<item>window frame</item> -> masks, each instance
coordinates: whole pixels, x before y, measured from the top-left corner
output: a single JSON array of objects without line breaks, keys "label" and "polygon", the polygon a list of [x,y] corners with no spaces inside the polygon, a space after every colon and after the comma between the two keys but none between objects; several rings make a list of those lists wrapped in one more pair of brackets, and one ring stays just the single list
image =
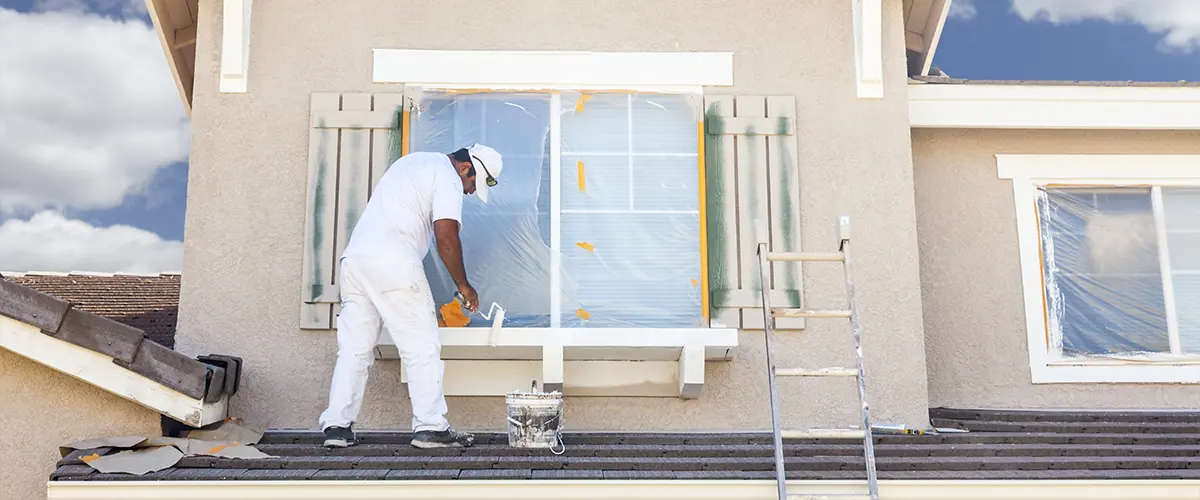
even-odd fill
[{"label": "window frame", "polygon": [[[1161,187],[1200,187],[1200,155],[1112,154],[996,154],[998,178],[1012,181],[1031,377],[1034,384],[1057,383],[1200,383],[1200,355],[1174,354],[1145,356],[1136,359],[1101,355],[1083,358],[1069,358],[1052,349],[1054,336],[1062,333],[1049,331],[1047,318],[1040,235],[1040,221],[1036,207],[1038,186],[1110,186],[1151,187],[1159,238],[1165,229],[1161,217]],[[1169,265],[1163,260],[1166,248],[1159,248],[1160,265]],[[1165,297],[1169,311],[1173,307],[1174,296]],[[1177,331],[1171,331],[1173,346],[1177,343]],[[1169,274],[1163,278],[1170,286]]]},{"label": "window frame", "polygon": [[[636,91],[625,91],[605,89],[595,90],[568,87],[549,89],[525,89],[489,88],[485,85],[474,84],[476,88],[453,93],[458,95],[484,93],[545,95],[549,97],[549,132],[550,242],[549,304],[551,321],[549,326],[509,328],[507,330],[531,331],[644,331],[672,335],[675,331],[723,329],[712,326],[710,319],[708,269],[708,255],[705,171],[704,156],[703,119],[696,109],[697,146],[693,152],[671,155],[690,158],[697,163],[697,210],[672,211],[638,210],[633,207],[632,176],[630,180],[630,206],[627,213],[677,213],[697,216],[699,225],[696,243],[699,254],[699,284],[700,292],[699,317],[703,322],[698,326],[684,327],[680,326],[662,327],[640,326],[591,328],[562,325],[562,224],[563,216],[569,214],[601,213],[605,210],[569,209],[563,208],[562,181],[563,170],[562,125],[563,94],[624,95],[628,97],[628,123],[633,124],[633,100],[635,95],[668,95],[696,99],[702,98],[702,91],[670,88]],[[419,115],[413,113],[405,113],[400,155],[408,155],[411,143],[410,133]],[[656,153],[636,153],[632,151],[633,137],[631,131],[628,140],[630,149],[621,154],[627,156],[632,174],[633,158],[637,156],[656,156]],[[438,88],[422,88],[411,92],[415,104],[419,104],[423,91],[439,93],[454,89]],[[569,152],[568,156],[593,156],[599,153],[586,152]],[[465,327],[439,327],[443,330],[472,330]]]},{"label": "window frame", "polygon": [[[447,365],[447,386],[447,395],[501,395],[515,387],[528,387],[529,379],[540,379],[543,390],[564,390],[567,394],[652,397],[674,395],[687,400],[699,397],[705,382],[706,361],[731,361],[739,344],[739,328],[711,324],[707,247],[704,123],[702,114],[697,119],[699,173],[702,325],[694,328],[504,328],[492,339],[487,328],[439,328],[443,356]],[[703,99],[705,88],[733,86],[733,54],[728,52],[654,53],[511,51],[472,51],[406,50],[377,48],[373,50],[373,83],[402,85],[407,104],[402,119],[407,124],[411,122],[411,107],[425,91],[478,92],[570,92],[603,91],[687,94]],[[397,359],[399,354],[389,335],[381,335],[374,352],[377,359]],[[411,126],[401,127],[401,153],[409,152]],[[561,147],[560,141],[552,140],[552,147]]]}]

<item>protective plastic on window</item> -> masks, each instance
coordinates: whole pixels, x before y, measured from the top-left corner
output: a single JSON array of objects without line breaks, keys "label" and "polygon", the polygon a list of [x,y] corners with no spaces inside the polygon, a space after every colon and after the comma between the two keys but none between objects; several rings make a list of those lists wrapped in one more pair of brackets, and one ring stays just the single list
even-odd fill
[{"label": "protective plastic on window", "polygon": [[[702,327],[697,128],[698,104],[692,96],[584,93],[469,93],[421,92],[411,122],[411,151],[451,152],[479,141],[500,151],[505,166],[485,205],[474,196],[464,197],[462,240],[466,272],[479,294],[482,313],[495,301],[506,310],[504,327]],[[437,305],[453,301],[454,284],[433,246],[424,264]],[[470,328],[491,326],[479,314],[470,314]],[[558,287],[557,308],[552,300],[553,288]],[[550,142],[560,136],[557,148]]]},{"label": "protective plastic on window", "polygon": [[[1157,220],[1151,187],[1052,187],[1039,190],[1038,208],[1048,320],[1053,350],[1069,358],[1101,355],[1135,357],[1140,354],[1184,354],[1200,352],[1200,278],[1194,270],[1200,269],[1200,216],[1200,190],[1162,188],[1162,213],[1165,221]],[[1174,291],[1175,317],[1181,349],[1172,352],[1162,259],[1159,245],[1166,245]],[[1165,222],[1166,239],[1160,238],[1157,223]]]},{"label": "protective plastic on window", "polygon": [[1167,246],[1169,250],[1170,266],[1181,352],[1189,354],[1200,354],[1200,188],[1163,187],[1162,194]]}]

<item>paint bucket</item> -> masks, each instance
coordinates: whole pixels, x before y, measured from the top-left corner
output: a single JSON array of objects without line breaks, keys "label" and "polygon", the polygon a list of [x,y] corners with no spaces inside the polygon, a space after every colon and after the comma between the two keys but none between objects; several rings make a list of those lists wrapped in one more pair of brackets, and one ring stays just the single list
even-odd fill
[{"label": "paint bucket", "polygon": [[561,392],[555,391],[549,393],[538,391],[536,380],[530,392],[513,391],[506,394],[506,399],[509,446],[518,448],[541,449],[549,449],[556,455],[565,452],[562,436],[563,397]]}]

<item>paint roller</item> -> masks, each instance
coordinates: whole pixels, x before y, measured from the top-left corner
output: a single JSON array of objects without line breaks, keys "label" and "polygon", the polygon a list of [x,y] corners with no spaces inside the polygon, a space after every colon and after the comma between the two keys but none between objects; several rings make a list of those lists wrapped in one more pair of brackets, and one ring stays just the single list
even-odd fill
[{"label": "paint roller", "polygon": [[[499,331],[502,327],[506,311],[495,302],[493,302],[487,314],[478,313],[486,319],[492,321],[492,323],[489,334],[489,346],[496,347],[496,337]],[[465,305],[465,297],[459,292],[455,290],[454,296],[457,301]]]}]

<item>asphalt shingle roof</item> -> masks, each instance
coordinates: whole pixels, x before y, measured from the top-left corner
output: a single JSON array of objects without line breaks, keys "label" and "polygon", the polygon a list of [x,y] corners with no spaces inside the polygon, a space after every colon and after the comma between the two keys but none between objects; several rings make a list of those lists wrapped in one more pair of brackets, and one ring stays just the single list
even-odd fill
[{"label": "asphalt shingle roof", "polygon": [[4,278],[46,294],[71,302],[75,308],[107,318],[141,330],[153,341],[173,349],[178,310],[180,287],[180,274],[145,275],[109,274],[10,273],[4,272]]},{"label": "asphalt shingle roof", "polygon": [[1040,86],[1086,86],[1109,87],[1200,87],[1200,82],[1180,81],[1101,81],[1047,80],[1000,80],[955,78],[937,75],[929,76],[911,76],[911,80],[932,84],[979,85],[1017,85]]},{"label": "asphalt shingle roof", "polygon": [[[505,434],[479,435],[475,447],[464,449],[419,450],[408,445],[408,432],[359,432],[359,446],[329,450],[321,447],[322,435],[316,431],[269,430],[255,447],[276,458],[242,459],[186,457],[173,467],[143,476],[96,473],[77,459],[93,450],[78,451],[60,461],[50,480],[297,480],[320,479],[364,480],[375,479],[769,479],[775,476],[770,434],[766,433],[565,433],[566,452],[556,456],[547,451],[508,448]],[[1200,412],[1077,412],[940,409],[932,410],[934,426],[966,429],[970,432],[929,435],[876,435],[874,442],[880,479],[1200,479]],[[861,441],[839,440],[785,440],[787,477],[798,479],[866,479]]]}]

